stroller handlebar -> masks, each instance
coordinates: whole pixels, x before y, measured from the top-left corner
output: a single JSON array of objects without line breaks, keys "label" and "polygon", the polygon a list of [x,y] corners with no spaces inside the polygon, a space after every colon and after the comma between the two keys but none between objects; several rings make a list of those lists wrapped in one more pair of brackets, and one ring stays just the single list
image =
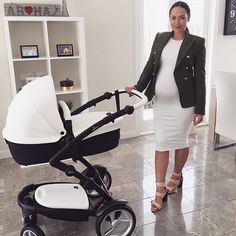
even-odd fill
[{"label": "stroller handlebar", "polygon": [[[134,110],[136,110],[143,106],[147,103],[147,97],[142,93],[136,90],[132,90],[131,93],[135,95],[135,96],[140,98],[141,100],[135,104],[131,106],[135,107],[134,108]],[[122,90],[119,90],[119,93],[127,93],[124,89],[120,89]]]},{"label": "stroller handlebar", "polygon": [[[122,89],[111,92],[107,92],[100,96],[94,99],[89,101],[83,105],[81,106],[71,113],[71,115],[76,115],[89,108],[96,105],[96,104],[105,100],[109,100],[110,99],[114,96],[124,93],[128,93],[123,89]],[[131,106],[135,109],[133,110],[135,110],[143,106],[147,101],[147,97],[142,93],[136,90],[132,90],[131,93],[140,98],[141,100],[137,103]],[[117,97],[116,98],[117,100]]]}]

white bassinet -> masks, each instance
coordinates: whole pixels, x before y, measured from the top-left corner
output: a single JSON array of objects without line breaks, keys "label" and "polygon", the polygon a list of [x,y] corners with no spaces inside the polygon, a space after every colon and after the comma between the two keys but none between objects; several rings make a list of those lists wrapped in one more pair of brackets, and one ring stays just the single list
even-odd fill
[{"label": "white bassinet", "polygon": [[[48,162],[66,143],[67,132],[64,125],[64,120],[72,120],[72,127],[74,136],[77,136],[89,127],[93,126],[97,122],[101,120],[109,114],[106,112],[91,112],[81,113],[77,115],[71,116],[70,111],[65,102],[61,101],[59,103],[62,109],[62,116],[59,112],[52,78],[49,76],[45,76],[37,79],[24,86],[20,92],[15,97],[8,109],[8,114],[5,127],[3,131],[3,136],[7,142],[10,150],[16,162],[22,165],[29,165]],[[120,128],[123,117],[119,117],[113,121],[102,126],[98,129],[94,128],[94,131],[77,144],[82,156],[95,154],[109,150],[117,146],[120,138]]]}]

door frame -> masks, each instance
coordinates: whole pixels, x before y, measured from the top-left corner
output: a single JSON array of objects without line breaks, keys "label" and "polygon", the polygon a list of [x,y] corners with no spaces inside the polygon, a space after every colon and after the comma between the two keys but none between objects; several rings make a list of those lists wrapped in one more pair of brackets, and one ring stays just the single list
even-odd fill
[{"label": "door frame", "polygon": [[[134,1],[135,7],[135,79],[134,83],[136,83],[142,71],[143,59],[143,41],[144,39],[143,34],[144,30],[143,23],[144,19],[143,18],[143,12],[144,0],[136,0]],[[141,133],[141,130],[143,119],[142,120],[143,112],[143,108],[136,110],[135,117],[135,132],[138,137]]]}]

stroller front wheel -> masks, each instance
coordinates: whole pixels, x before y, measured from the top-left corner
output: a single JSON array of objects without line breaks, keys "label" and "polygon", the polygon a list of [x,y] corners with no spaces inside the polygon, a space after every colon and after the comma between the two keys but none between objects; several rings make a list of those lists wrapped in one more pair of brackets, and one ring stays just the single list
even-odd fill
[{"label": "stroller front wheel", "polygon": [[98,236],[112,235],[116,235],[129,236],[131,235],[135,227],[136,223],[136,219],[135,215],[133,211],[129,206],[125,205],[120,205],[122,206],[115,206],[108,209],[101,215],[97,218],[96,225],[96,232]]},{"label": "stroller front wheel", "polygon": [[24,226],[21,231],[20,236],[45,236],[44,232],[36,225],[29,225],[31,226],[27,225],[29,226]]}]

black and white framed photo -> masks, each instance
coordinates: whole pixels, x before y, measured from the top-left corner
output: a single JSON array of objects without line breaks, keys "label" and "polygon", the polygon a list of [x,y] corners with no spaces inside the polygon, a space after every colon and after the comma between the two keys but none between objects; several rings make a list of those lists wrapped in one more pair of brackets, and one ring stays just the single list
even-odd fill
[{"label": "black and white framed photo", "polygon": [[30,58],[39,57],[39,55],[38,46],[36,45],[22,45],[20,46],[21,56],[23,58]]},{"label": "black and white framed photo", "polygon": [[71,44],[58,44],[56,45],[57,49],[57,55],[60,57],[68,56],[72,56],[74,55],[73,50],[73,45]]},{"label": "black and white framed photo", "polygon": [[236,35],[236,0],[226,0],[225,13],[224,30],[224,35]]}]

